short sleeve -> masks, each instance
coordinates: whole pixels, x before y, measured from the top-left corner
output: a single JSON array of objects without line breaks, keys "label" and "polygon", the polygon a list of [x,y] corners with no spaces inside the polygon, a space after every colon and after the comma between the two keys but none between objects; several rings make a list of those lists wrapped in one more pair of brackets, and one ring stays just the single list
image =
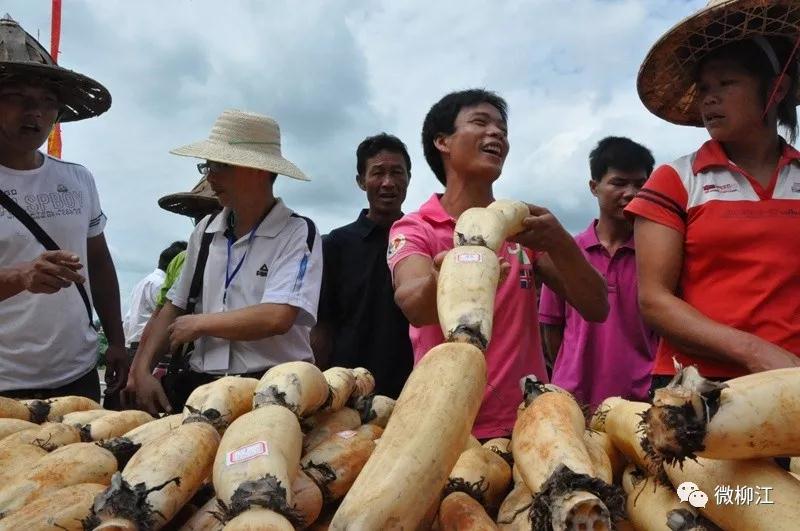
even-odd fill
[{"label": "short sleeve", "polygon": [[83,167],[79,167],[84,174],[84,178],[86,183],[88,194],[88,207],[89,225],[87,234],[87,238],[95,237],[103,233],[107,220],[100,203],[99,194],[97,190],[95,181],[91,173]]},{"label": "short sleeve", "polygon": [[630,219],[639,216],[671,228],[685,235],[686,229],[688,194],[678,174],[671,165],[663,165],[656,169],[641,190],[625,209],[625,213]]},{"label": "short sleeve", "polygon": [[261,303],[287,304],[300,310],[295,324],[312,327],[316,322],[323,270],[323,258],[322,241],[314,223],[307,218],[294,217],[303,223],[290,223],[285,230],[290,230],[283,250],[278,255],[269,270]]},{"label": "short sleeve", "polygon": [[318,322],[335,322],[337,315],[336,309],[337,291],[336,287],[339,276],[338,267],[338,247],[334,232],[322,237],[323,263],[323,272],[318,313]]},{"label": "short sleeve", "polygon": [[202,236],[210,220],[209,216],[199,223],[198,223],[189,239],[184,260],[183,266],[177,279],[166,294],[166,298],[170,300],[174,306],[185,310],[187,306],[192,277],[197,264],[199,249],[202,240]]},{"label": "short sleeve", "polygon": [[413,214],[405,216],[394,223],[390,231],[387,252],[387,263],[393,276],[395,266],[406,257],[413,255],[421,255],[433,258],[435,254],[426,230],[426,226],[418,215]]},{"label": "short sleeve", "polygon": [[565,301],[551,289],[547,285],[542,284],[539,305],[539,322],[543,324],[552,325],[563,325],[565,322]]},{"label": "short sleeve", "polygon": [[166,302],[168,293],[172,286],[175,284],[179,277],[186,259],[186,251],[180,251],[170,262],[167,267],[166,272],[165,279],[160,288],[159,293],[156,298],[156,307],[162,307]]}]

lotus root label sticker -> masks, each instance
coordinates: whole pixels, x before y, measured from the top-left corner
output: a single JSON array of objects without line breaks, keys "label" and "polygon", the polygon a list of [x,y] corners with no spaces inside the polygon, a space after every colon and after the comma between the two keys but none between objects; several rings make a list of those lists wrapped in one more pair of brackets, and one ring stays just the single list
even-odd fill
[{"label": "lotus root label sticker", "polygon": [[357,432],[352,430],[345,430],[347,431],[338,432],[338,436],[343,439],[349,439],[357,435]]},{"label": "lotus root label sticker", "polygon": [[267,441],[259,441],[226,453],[226,465],[228,466],[253,459],[262,455],[269,455],[269,449]]},{"label": "lotus root label sticker", "polygon": [[387,259],[390,259],[398,252],[403,248],[406,242],[406,237],[402,234],[396,234],[391,240],[388,245],[387,250]]},{"label": "lotus root label sticker", "polygon": [[457,253],[455,256],[457,262],[462,263],[477,263],[482,262],[482,258],[481,254],[477,253]]}]

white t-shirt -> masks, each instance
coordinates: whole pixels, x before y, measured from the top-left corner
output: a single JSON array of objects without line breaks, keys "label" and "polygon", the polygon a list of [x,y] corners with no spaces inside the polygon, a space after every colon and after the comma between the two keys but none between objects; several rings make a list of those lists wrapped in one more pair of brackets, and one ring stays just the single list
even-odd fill
[{"label": "white t-shirt", "polygon": [[[97,334],[91,326],[82,298],[74,285],[52,294],[35,294],[25,291],[0,302],[0,391],[33,388],[53,388],[68,384],[85,374],[95,366],[97,359]],[[0,166],[0,188],[28,212],[61,248],[77,254],[84,267],[79,272],[88,279],[84,285],[91,301],[91,293],[88,278],[87,239],[102,234],[107,218],[102,212],[93,176],[84,166],[61,161],[45,155],[43,165],[36,169],[20,171]],[[24,225],[0,206],[0,268],[36,259],[45,249]]]},{"label": "white t-shirt", "polygon": [[228,241],[225,235],[230,210],[226,208],[208,225],[208,216],[198,224],[188,243],[186,261],[180,277],[166,296],[178,307],[185,310],[203,232],[214,232],[203,277],[203,288],[194,313],[214,313],[244,308],[263,303],[287,304],[299,309],[298,317],[289,331],[285,334],[256,341],[232,341],[211,337],[203,337],[195,341],[195,349],[190,361],[191,368],[196,371],[213,374],[238,374],[259,371],[287,361],[314,361],[310,343],[310,330],[316,322],[322,271],[322,250],[320,237],[313,222],[295,214],[280,199],[254,232],[252,242],[247,234],[231,245],[229,273],[234,271],[241,260],[241,267],[230,283],[225,297],[226,266],[228,262]]},{"label": "white t-shirt", "polygon": [[130,347],[131,343],[139,342],[145,326],[156,308],[156,300],[166,275],[165,271],[156,269],[136,284],[131,294],[131,300],[129,308],[123,320],[123,328],[125,336],[126,346]]}]

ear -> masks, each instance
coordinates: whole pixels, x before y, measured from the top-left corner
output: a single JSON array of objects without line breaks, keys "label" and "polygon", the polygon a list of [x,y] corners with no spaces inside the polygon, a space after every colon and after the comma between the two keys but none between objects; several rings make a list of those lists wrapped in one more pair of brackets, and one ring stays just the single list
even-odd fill
[{"label": "ear", "polygon": [[433,142],[435,147],[442,153],[449,153],[449,136],[441,133],[434,138]]},{"label": "ear", "polygon": [[593,179],[590,179],[589,184],[590,192],[591,192],[593,196],[597,197],[597,186],[599,183]]},{"label": "ear", "polygon": [[366,188],[365,183],[363,178],[360,174],[356,174],[356,181],[359,187],[362,191],[366,191]]}]

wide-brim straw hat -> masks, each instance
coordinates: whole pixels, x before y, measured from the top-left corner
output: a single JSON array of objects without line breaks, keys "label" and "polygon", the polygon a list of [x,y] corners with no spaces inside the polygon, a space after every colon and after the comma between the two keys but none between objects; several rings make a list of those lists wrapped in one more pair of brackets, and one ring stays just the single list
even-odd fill
[{"label": "wide-brim straw hat", "polygon": [[18,23],[7,15],[0,20],[0,83],[4,79],[36,79],[52,86],[57,93],[62,106],[58,121],[63,122],[75,121],[97,116],[110,109],[111,99],[109,91],[98,82],[84,75],[58,66],[50,55],[38,41],[20,27]]},{"label": "wide-brim straw hat", "polygon": [[204,176],[190,192],[175,193],[163,196],[158,201],[159,206],[168,211],[178,214],[194,218],[203,217],[220,209],[221,206],[216,195]]},{"label": "wide-brim straw hat", "polygon": [[171,150],[172,154],[197,158],[244,167],[259,169],[305,181],[311,181],[299,168],[282,156],[280,130],[276,121],[269,117],[255,113],[233,110],[226,110],[216,120],[208,139]]},{"label": "wide-brim straw hat", "polygon": [[[800,34],[800,0],[711,0],[706,7],[675,25],[654,44],[640,68],[637,83],[638,93],[645,106],[654,114],[670,122],[681,125],[703,126],[702,118],[695,102],[697,93],[694,76],[697,65],[709,52],[732,42],[760,36],[767,37],[783,37],[791,40],[793,45]],[[796,54],[793,60],[797,61],[800,54]]]}]

